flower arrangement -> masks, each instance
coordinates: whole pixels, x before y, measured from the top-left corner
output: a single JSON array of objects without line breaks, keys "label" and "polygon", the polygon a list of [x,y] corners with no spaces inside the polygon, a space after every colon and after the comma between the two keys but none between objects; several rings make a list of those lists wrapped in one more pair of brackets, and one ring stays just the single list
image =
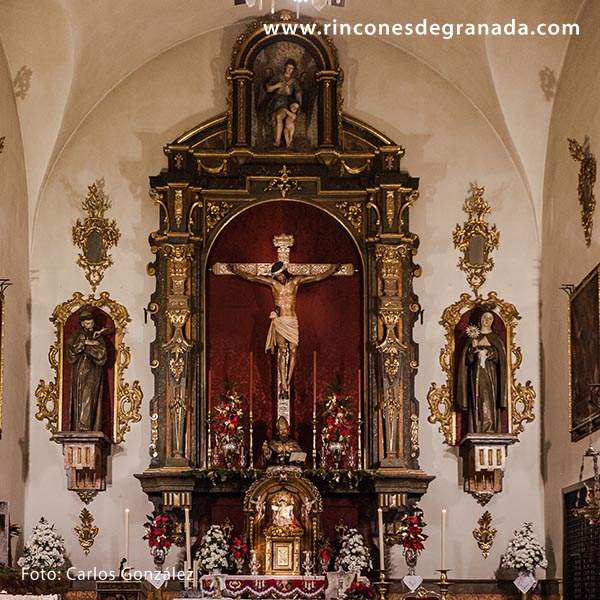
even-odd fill
[{"label": "flower arrangement", "polygon": [[160,548],[168,551],[174,542],[175,530],[175,524],[169,515],[155,511],[151,515],[147,515],[147,521],[143,524],[147,532],[142,538],[147,541],[150,548]]},{"label": "flower arrangement", "polygon": [[321,539],[319,544],[318,551],[317,551],[321,573],[326,573],[328,569],[330,563],[333,556],[333,547],[328,539]]},{"label": "flower arrangement", "polygon": [[368,600],[373,599],[375,595],[374,591],[370,585],[357,580],[355,580],[346,591],[344,596],[345,600]]},{"label": "flower arrangement", "polygon": [[424,541],[429,537],[423,533],[423,529],[426,525],[423,518],[423,513],[419,508],[412,513],[407,513],[402,517],[401,522],[400,542],[405,552],[409,551],[417,554],[424,550]]},{"label": "flower arrangement", "polygon": [[231,541],[230,550],[230,554],[232,558],[238,573],[242,572],[244,564],[247,558],[249,553],[249,549],[247,544],[243,540],[243,539],[237,536],[234,536]]},{"label": "flower arrangement", "polygon": [[515,531],[513,536],[508,545],[506,553],[502,556],[501,567],[509,569],[514,569],[520,572],[533,574],[537,567],[547,568],[548,564],[544,547],[540,543],[535,536],[532,523],[524,523],[521,529]]},{"label": "flower arrangement", "polygon": [[212,411],[211,422],[211,429],[215,437],[217,454],[217,459],[220,455],[223,462],[228,469],[232,468],[237,458],[239,467],[245,466],[243,447],[244,441],[243,416],[243,399],[232,386],[227,386],[222,398]]},{"label": "flower arrangement", "polygon": [[200,547],[196,557],[199,561],[201,570],[206,573],[210,573],[214,571],[221,572],[225,571],[229,566],[228,560],[230,548],[227,537],[221,525],[211,525],[201,540]]},{"label": "flower arrangement", "polygon": [[323,415],[325,422],[321,432],[321,436],[323,451],[323,460],[325,464],[331,463],[336,470],[340,468],[340,464],[346,449],[348,446],[351,438],[353,427],[353,418],[349,406],[351,402],[351,396],[342,397],[333,385],[329,395],[326,401]]},{"label": "flower arrangement", "polygon": [[65,569],[66,563],[64,539],[43,516],[39,522],[33,529],[31,535],[25,544],[22,556],[18,559],[17,563],[19,567],[33,571],[47,572],[52,571],[59,572]]},{"label": "flower arrangement", "polygon": [[343,571],[359,573],[372,568],[372,564],[369,552],[362,535],[354,528],[347,528],[342,534],[340,540],[340,550],[336,560],[336,568]]}]

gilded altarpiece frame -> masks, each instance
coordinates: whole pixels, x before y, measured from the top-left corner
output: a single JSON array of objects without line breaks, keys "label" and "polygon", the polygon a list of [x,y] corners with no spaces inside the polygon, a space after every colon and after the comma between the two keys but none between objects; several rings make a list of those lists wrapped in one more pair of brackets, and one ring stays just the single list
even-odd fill
[{"label": "gilded altarpiece frame", "polygon": [[[157,280],[148,308],[157,331],[149,357],[155,380],[154,396],[150,402],[152,425],[149,469],[137,476],[153,503],[161,507],[204,506],[208,496],[232,488],[209,483],[203,474],[211,469],[208,452],[205,296],[207,261],[212,244],[230,222],[245,211],[264,202],[306,203],[328,214],[351,236],[361,257],[364,281],[362,408],[361,464],[371,480],[368,494],[382,506],[399,508],[419,499],[433,478],[419,469],[418,417],[420,408],[414,394],[414,380],[418,366],[418,349],[413,337],[413,328],[421,310],[412,282],[421,272],[414,260],[420,242],[409,226],[409,210],[418,197],[418,180],[400,168],[404,149],[383,134],[343,112],[342,74],[335,45],[325,36],[265,35],[264,22],[297,21],[293,13],[284,11],[253,21],[236,41],[227,75],[229,111],[185,133],[164,148],[169,167],[150,179],[150,197],[158,207],[160,227],[149,236],[154,259],[147,272]],[[312,90],[316,128],[311,148],[302,147],[260,149],[254,146],[256,107],[253,95],[254,59],[264,49],[283,40],[311,53],[316,69]]]}]

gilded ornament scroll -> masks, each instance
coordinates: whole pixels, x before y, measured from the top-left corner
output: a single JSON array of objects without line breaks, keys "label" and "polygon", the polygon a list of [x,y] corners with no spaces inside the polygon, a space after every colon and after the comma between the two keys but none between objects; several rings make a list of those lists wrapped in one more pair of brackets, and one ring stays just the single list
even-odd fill
[{"label": "gilded ornament scroll", "polygon": [[83,220],[78,219],[73,227],[72,234],[74,245],[79,248],[80,252],[78,256],[77,264],[83,269],[84,273],[94,292],[102,280],[106,269],[114,263],[109,252],[112,247],[116,246],[120,237],[120,233],[115,220],[109,221],[104,215],[111,206],[111,202],[104,190],[105,183],[103,179],[97,179],[88,189],[88,194],[82,202],[82,208],[87,217]]}]

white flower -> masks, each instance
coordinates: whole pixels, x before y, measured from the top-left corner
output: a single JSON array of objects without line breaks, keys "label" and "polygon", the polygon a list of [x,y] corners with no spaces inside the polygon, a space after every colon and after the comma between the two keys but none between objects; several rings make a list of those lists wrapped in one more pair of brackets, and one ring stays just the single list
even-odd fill
[{"label": "white flower", "polygon": [[548,564],[544,548],[539,542],[535,536],[532,523],[524,523],[520,530],[514,532],[514,536],[509,542],[506,553],[502,556],[501,566],[505,568],[513,569],[524,572],[533,573],[537,567],[547,568]]}]

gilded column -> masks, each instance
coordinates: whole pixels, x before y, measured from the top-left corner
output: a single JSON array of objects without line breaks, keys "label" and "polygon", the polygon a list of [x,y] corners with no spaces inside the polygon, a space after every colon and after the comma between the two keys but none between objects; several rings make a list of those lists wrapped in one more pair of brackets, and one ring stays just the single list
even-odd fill
[{"label": "gilded column", "polygon": [[321,125],[319,129],[319,146],[335,146],[338,140],[338,118],[337,85],[339,74],[337,71],[324,70],[317,73],[316,78],[319,88],[319,95],[322,100],[319,104],[320,113],[319,118]]},{"label": "gilded column", "polygon": [[245,69],[234,69],[229,71],[229,76],[232,81],[232,94],[231,99],[232,145],[236,147],[247,147],[251,145],[251,104],[252,92],[251,87],[253,75],[252,71]]},{"label": "gilded column", "polygon": [[189,340],[190,334],[191,296],[190,268],[194,253],[193,244],[164,244],[161,248],[167,260],[167,284],[168,294],[166,300],[167,331],[166,342],[163,348],[168,365],[167,406],[167,427],[168,445],[167,464],[174,466],[188,465],[190,457],[189,446],[190,415],[192,408],[188,381],[191,370],[189,355],[192,345]]}]

